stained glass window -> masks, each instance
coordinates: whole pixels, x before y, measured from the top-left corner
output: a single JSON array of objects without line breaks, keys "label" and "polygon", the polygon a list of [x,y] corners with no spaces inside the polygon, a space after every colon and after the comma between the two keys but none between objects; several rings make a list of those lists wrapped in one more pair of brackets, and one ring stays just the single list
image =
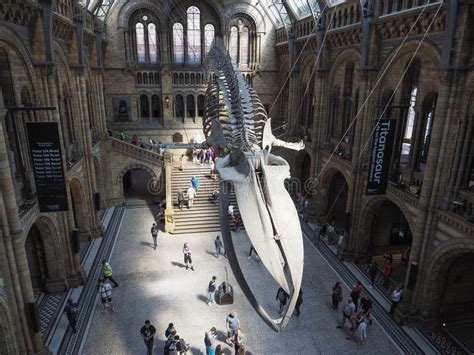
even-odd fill
[{"label": "stained glass window", "polygon": [[198,8],[194,6],[190,6],[187,11],[187,31],[188,49],[188,53],[187,55],[189,64],[197,64],[201,62],[201,40],[200,17],[200,12]]},{"label": "stained glass window", "polygon": [[231,29],[229,49],[229,53],[232,61],[237,64],[238,58],[238,28],[234,25]]},{"label": "stained glass window", "polygon": [[212,43],[215,37],[215,30],[213,25],[211,24],[207,24],[204,29],[205,49],[205,54],[209,53]]},{"label": "stained glass window", "polygon": [[183,25],[180,23],[175,23],[173,26],[173,47],[174,63],[179,64],[183,64],[184,62],[184,36]]},{"label": "stained glass window", "polygon": [[243,27],[240,40],[240,47],[241,51],[240,58],[240,64],[248,65],[249,63],[249,31],[248,27]]},{"label": "stained glass window", "polygon": [[144,25],[141,23],[137,23],[136,26],[136,36],[137,54],[137,58],[139,63],[141,63],[145,62],[145,44]]},{"label": "stained glass window", "polygon": [[150,62],[152,63],[156,63],[157,61],[157,41],[156,28],[155,24],[151,23],[148,26],[148,43]]}]

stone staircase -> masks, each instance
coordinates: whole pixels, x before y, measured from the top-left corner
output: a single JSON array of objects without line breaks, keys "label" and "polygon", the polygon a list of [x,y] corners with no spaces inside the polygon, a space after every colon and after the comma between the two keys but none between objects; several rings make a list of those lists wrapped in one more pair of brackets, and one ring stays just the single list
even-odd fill
[{"label": "stone staircase", "polygon": [[[173,167],[171,189],[174,212],[175,228],[173,233],[178,234],[208,232],[216,232],[220,231],[219,211],[219,206],[211,201],[209,199],[215,189],[219,190],[219,179],[214,180],[210,178],[210,164],[197,165],[193,163],[189,163],[184,171],[180,171],[177,167]],[[187,197],[183,211],[179,210],[177,202],[177,193],[180,188],[184,194],[191,184],[191,180],[194,175],[199,181],[199,185],[198,192],[193,204],[193,208],[187,209]],[[238,209],[235,194],[231,193],[229,203],[234,205],[234,212],[238,212]]]}]

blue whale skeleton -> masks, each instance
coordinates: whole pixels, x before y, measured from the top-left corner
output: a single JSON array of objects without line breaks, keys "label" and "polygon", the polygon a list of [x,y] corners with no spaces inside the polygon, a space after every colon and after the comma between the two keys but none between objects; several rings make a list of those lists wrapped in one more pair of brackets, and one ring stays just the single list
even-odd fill
[{"label": "blue whale skeleton", "polygon": [[[241,288],[252,305],[267,324],[277,331],[285,328],[290,320],[299,294],[303,272],[304,255],[302,234],[298,216],[292,200],[284,186],[284,180],[290,177],[289,166],[284,159],[270,153],[272,146],[284,147],[296,150],[304,149],[304,143],[289,143],[278,139],[272,134],[271,122],[256,92],[248,86],[239,70],[232,65],[231,59],[224,48],[222,39],[216,38],[206,60],[207,69],[212,73],[205,97],[203,128],[207,144],[213,147],[226,147],[227,155],[217,160],[216,167],[221,179],[220,208],[221,229],[230,265]],[[290,296],[288,306],[281,318],[273,319],[257,301],[240,269],[235,253],[227,216],[228,198],[227,193],[231,184],[233,185],[242,220],[250,240],[264,265],[275,280]]]}]

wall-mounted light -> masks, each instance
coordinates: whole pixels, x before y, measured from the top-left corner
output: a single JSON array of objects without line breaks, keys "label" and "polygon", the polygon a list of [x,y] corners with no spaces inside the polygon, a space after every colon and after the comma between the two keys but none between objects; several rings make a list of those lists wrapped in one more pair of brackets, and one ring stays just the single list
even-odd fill
[{"label": "wall-mounted light", "polygon": [[167,95],[165,99],[166,105],[167,110],[169,107],[169,105],[170,99]]}]

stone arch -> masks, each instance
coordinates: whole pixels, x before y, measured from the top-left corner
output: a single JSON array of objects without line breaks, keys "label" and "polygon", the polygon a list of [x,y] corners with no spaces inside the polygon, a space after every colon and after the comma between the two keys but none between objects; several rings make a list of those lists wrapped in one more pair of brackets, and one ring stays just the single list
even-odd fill
[{"label": "stone arch", "polygon": [[118,23],[118,27],[127,28],[129,27],[130,19],[137,11],[142,10],[148,11],[152,13],[159,22],[156,27],[162,26],[161,21],[160,22],[161,17],[159,14],[163,13],[162,8],[163,8],[161,3],[153,3],[149,2],[145,4],[140,2],[135,3],[126,3],[121,7],[119,8]]},{"label": "stone arch", "polygon": [[13,354],[18,353],[17,346],[15,341],[15,337],[13,333],[14,328],[13,324],[12,319],[8,305],[7,297],[2,287],[0,287],[0,354]]},{"label": "stone arch", "polygon": [[[350,187],[349,181],[351,181],[349,176],[346,171],[335,166],[329,166],[319,178],[318,188],[319,194],[319,203],[320,205],[319,216],[325,219],[326,222],[331,222],[335,214],[337,208],[344,208],[343,214],[340,215],[336,222],[337,227],[342,230],[346,230],[345,219],[345,213],[347,209],[347,203]],[[344,182],[339,179],[339,184],[334,183],[339,176],[343,178]]]},{"label": "stone arch", "polygon": [[226,6],[225,10],[223,14],[224,21],[220,22],[223,24],[223,32],[227,28],[229,28],[229,23],[231,19],[239,14],[244,14],[251,18],[256,27],[256,31],[262,33],[266,33],[266,29],[265,16],[253,5],[246,3],[235,3],[229,6]]},{"label": "stone arch", "polygon": [[141,169],[147,171],[152,177],[155,181],[158,181],[158,178],[153,170],[147,166],[142,164],[131,164],[126,166],[117,174],[116,181],[120,186],[121,184],[122,186],[123,178],[128,171],[136,169]]},{"label": "stone arch", "polygon": [[368,251],[370,247],[372,235],[372,224],[377,214],[376,213],[380,208],[384,202],[390,202],[396,205],[405,218],[408,224],[410,230],[413,234],[416,225],[414,216],[406,203],[396,198],[390,197],[386,195],[381,195],[379,196],[370,196],[362,203],[358,229],[358,234],[360,237],[358,241],[360,247],[359,249]]},{"label": "stone arch", "polygon": [[[47,273],[42,275],[45,283],[42,287],[47,291],[54,289],[55,292],[65,288],[65,285],[60,285],[59,290],[57,283],[61,282],[63,274],[61,270],[64,270],[62,259],[62,254],[58,230],[54,222],[47,216],[40,215],[36,220],[29,225],[27,234],[25,232],[24,245],[27,250],[27,244],[32,241],[27,239],[39,236],[41,240],[36,242],[41,242],[44,253],[46,270],[44,271]],[[49,284],[52,282],[56,283],[53,289]],[[30,269],[32,265],[28,262]]]},{"label": "stone arch", "polygon": [[[433,44],[429,40],[425,40],[421,45],[419,40],[408,40],[399,51],[399,47],[394,48],[387,56],[380,67],[380,71],[383,72],[388,66],[392,65],[402,58],[409,54],[414,53],[418,47],[420,45],[420,48],[418,52],[418,56],[422,61],[422,65],[428,62],[434,66],[435,66],[439,63],[440,55],[440,50]],[[396,55],[396,57],[392,62],[392,60]]]},{"label": "stone arch", "polygon": [[347,61],[353,61],[356,66],[360,61],[360,52],[357,50],[353,48],[349,48],[349,49],[344,50],[339,53],[334,60],[328,77],[328,81],[329,83],[333,83],[334,82],[336,73],[338,72]]},{"label": "stone arch", "polygon": [[471,255],[474,259],[474,242],[472,239],[464,238],[451,240],[440,245],[431,253],[430,262],[424,274],[426,280],[423,288],[419,294],[424,296],[420,298],[421,302],[421,313],[424,318],[436,318],[439,314],[439,307],[442,300],[445,284],[445,280],[448,275],[449,268],[456,259],[464,255]]},{"label": "stone arch", "polygon": [[306,81],[307,83],[312,73],[313,79],[316,74],[315,64],[317,58],[315,54],[311,54],[311,55],[306,56],[301,63],[300,70],[300,79],[304,81],[305,83]]},{"label": "stone arch", "polygon": [[69,183],[69,187],[71,199],[72,211],[74,217],[75,227],[80,232],[85,232],[88,230],[89,224],[87,219],[86,212],[88,209],[83,185],[78,178],[73,178]]}]

